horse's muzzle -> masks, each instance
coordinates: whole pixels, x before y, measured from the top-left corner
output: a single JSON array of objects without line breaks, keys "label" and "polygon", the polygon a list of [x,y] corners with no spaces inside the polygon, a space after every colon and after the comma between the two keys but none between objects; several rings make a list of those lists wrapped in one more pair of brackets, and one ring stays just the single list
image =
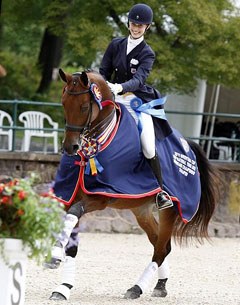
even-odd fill
[{"label": "horse's muzzle", "polygon": [[79,144],[66,144],[64,141],[62,147],[62,152],[64,152],[68,154],[70,156],[77,155],[77,151],[79,150]]}]

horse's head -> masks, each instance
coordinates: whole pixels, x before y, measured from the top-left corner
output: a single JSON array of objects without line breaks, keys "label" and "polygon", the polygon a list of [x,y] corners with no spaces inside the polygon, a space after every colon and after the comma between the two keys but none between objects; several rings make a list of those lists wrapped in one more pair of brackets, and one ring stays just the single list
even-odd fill
[{"label": "horse's head", "polygon": [[101,75],[95,72],[77,72],[73,74],[69,74],[60,69],[59,72],[61,78],[66,84],[63,91],[62,98],[62,104],[64,108],[64,113],[66,124],[65,129],[65,134],[63,142],[63,149],[70,155],[76,154],[76,153],[79,148],[79,138],[81,133],[90,129],[90,127],[95,125],[101,118],[102,108],[101,101],[112,99],[112,94],[107,84]]}]

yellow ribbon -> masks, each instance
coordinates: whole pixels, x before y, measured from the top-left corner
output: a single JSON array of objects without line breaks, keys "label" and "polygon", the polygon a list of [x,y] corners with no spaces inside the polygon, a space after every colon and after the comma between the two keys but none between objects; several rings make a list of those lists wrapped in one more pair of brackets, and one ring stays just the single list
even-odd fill
[{"label": "yellow ribbon", "polygon": [[94,158],[91,158],[89,159],[91,171],[92,175],[97,175],[97,171],[96,164]]}]

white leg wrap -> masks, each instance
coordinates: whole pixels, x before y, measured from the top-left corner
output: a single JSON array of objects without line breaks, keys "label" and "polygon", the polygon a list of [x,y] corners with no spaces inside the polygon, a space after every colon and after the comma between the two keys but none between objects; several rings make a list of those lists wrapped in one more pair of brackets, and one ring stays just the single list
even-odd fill
[{"label": "white leg wrap", "polygon": [[143,273],[139,279],[136,284],[137,285],[141,288],[142,292],[145,292],[153,278],[157,270],[158,270],[158,266],[156,262],[151,262],[146,268]]},{"label": "white leg wrap", "polygon": [[62,283],[66,283],[71,285],[74,286],[75,282],[75,271],[76,259],[70,256],[66,256],[66,259],[63,266],[62,277]]},{"label": "white leg wrap", "polygon": [[56,292],[61,294],[68,300],[70,296],[70,289],[64,285],[59,285],[53,292],[53,293]]},{"label": "white leg wrap", "polygon": [[64,222],[64,226],[63,231],[59,234],[58,239],[63,246],[64,247],[66,246],[69,240],[71,234],[74,228],[78,221],[78,220],[77,216],[71,214],[67,214]]},{"label": "white leg wrap", "polygon": [[65,261],[65,252],[64,248],[59,247],[55,246],[54,246],[51,251],[51,257],[57,259],[58,259],[63,262]]},{"label": "white leg wrap", "polygon": [[170,271],[168,262],[167,257],[166,257],[163,262],[162,264],[158,269],[158,279],[165,279],[167,278],[168,280],[170,273]]}]

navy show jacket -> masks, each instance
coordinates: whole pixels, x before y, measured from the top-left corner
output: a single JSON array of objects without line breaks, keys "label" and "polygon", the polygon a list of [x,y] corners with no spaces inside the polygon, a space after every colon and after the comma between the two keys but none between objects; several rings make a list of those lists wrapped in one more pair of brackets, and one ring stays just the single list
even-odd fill
[{"label": "navy show jacket", "polygon": [[109,82],[121,84],[123,88],[123,94],[127,92],[133,92],[135,95],[143,100],[143,102],[149,102],[154,99],[160,98],[161,96],[160,92],[151,86],[146,84],[145,82],[152,68],[155,58],[155,53],[151,48],[144,40],[138,45],[126,56],[127,44],[128,37],[120,38],[119,37],[113,39],[109,45],[103,57],[99,71],[102,76]]}]

